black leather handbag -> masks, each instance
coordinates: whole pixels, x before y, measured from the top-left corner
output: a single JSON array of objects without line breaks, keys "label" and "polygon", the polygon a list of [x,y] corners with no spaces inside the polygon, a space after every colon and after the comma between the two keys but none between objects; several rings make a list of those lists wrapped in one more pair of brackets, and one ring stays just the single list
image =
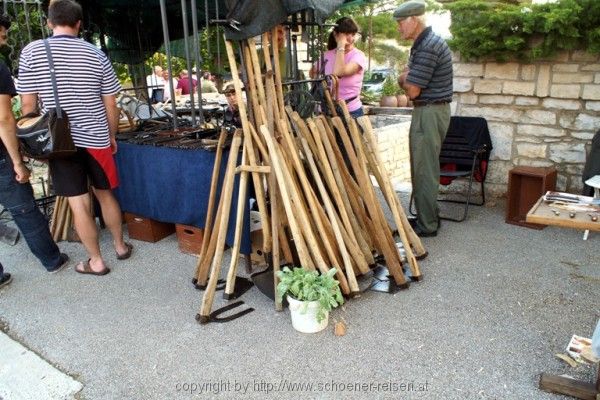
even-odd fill
[{"label": "black leather handbag", "polygon": [[17,136],[20,142],[22,151],[29,157],[42,160],[66,157],[76,153],[76,148],[72,139],[69,121],[67,114],[60,106],[57,89],[53,60],[48,42],[44,40],[50,71],[56,107],[49,109],[45,114],[31,113],[24,116],[17,121]]}]

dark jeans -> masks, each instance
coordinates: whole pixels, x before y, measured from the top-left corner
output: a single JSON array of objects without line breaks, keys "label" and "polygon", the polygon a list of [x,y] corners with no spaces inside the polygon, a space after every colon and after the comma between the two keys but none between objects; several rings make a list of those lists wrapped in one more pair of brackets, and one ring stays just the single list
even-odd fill
[{"label": "dark jeans", "polygon": [[363,107],[360,107],[360,108],[354,111],[350,112],[349,113],[351,117],[356,119],[357,118],[363,116],[364,116],[364,114]]},{"label": "dark jeans", "polygon": [[32,187],[29,183],[21,184],[16,181],[12,162],[5,149],[0,149],[0,203],[9,211],[32,253],[37,257],[47,270],[53,270],[60,262],[60,252],[49,231],[48,222],[35,203]]}]

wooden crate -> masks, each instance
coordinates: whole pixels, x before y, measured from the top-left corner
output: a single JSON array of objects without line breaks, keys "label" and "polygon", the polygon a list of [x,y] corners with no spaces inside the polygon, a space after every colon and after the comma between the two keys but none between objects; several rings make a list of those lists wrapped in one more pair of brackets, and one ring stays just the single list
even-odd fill
[{"label": "wooden crate", "polygon": [[129,213],[124,213],[125,219],[128,228],[129,238],[142,241],[150,242],[154,243],[174,233],[175,231],[175,225],[171,223],[166,223],[157,221],[144,217]]},{"label": "wooden crate", "polygon": [[530,223],[526,222],[527,213],[545,192],[555,190],[557,173],[554,168],[531,167],[519,166],[509,171],[509,176],[506,213],[506,222],[512,224],[523,226],[536,229],[544,229],[545,225]]},{"label": "wooden crate", "polygon": [[182,252],[190,254],[199,255],[201,250],[203,238],[204,229],[192,226],[180,224],[175,225],[179,248]]}]

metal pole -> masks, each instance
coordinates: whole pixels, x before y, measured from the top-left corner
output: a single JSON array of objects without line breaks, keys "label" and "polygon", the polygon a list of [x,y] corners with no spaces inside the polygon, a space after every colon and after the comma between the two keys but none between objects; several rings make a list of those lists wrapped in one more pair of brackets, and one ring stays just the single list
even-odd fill
[{"label": "metal pole", "polygon": [[291,79],[298,79],[298,68],[297,62],[298,64],[297,45],[297,35],[293,34],[295,35],[292,35],[293,57],[292,62],[292,72],[293,78]]},{"label": "metal pole", "polygon": [[[194,97],[194,89],[192,71],[192,65],[190,57],[189,44],[188,36],[189,32],[187,14],[187,7],[186,0],[181,0],[181,8],[183,24],[185,53],[186,64],[188,71],[188,79],[191,90],[190,91],[190,104],[191,110],[192,126],[196,127],[196,115]],[[201,81],[197,80],[197,86],[200,86]]]},{"label": "metal pole", "polygon": [[286,53],[287,51],[286,59],[286,63],[285,80],[290,79],[294,79],[296,78],[291,76],[290,70],[292,66],[292,58],[293,60],[292,51],[291,30],[291,25],[288,26],[287,35],[287,44]]},{"label": "metal pole", "polygon": [[32,40],[31,28],[30,25],[29,12],[27,8],[27,4],[26,0],[23,0],[23,3],[24,13],[26,25],[28,36],[29,42],[33,41]]},{"label": "metal pole", "polygon": [[[20,47],[23,48],[24,46],[24,44],[21,35],[21,30],[17,30],[16,33],[16,35],[18,39]],[[16,3],[14,2],[12,2],[13,10],[15,16],[15,20],[18,20],[18,10],[16,7]]]},{"label": "metal pole", "polygon": [[201,87],[200,70],[201,60],[199,44],[200,39],[198,30],[197,7],[196,0],[191,0],[192,14],[192,24],[193,34],[194,52],[196,68],[196,73],[198,85],[197,84],[197,89],[199,108],[199,116],[200,124],[204,124],[205,121],[203,111],[202,98]]},{"label": "metal pole", "polygon": [[209,5],[208,0],[205,0],[205,27],[207,35],[207,51],[209,55],[210,53],[210,38],[209,19]]},{"label": "metal pole", "polygon": [[[219,72],[220,73],[222,69],[221,64],[220,42],[220,26],[218,25],[217,24],[215,28],[217,33],[216,35],[217,53],[217,65]],[[220,19],[219,12],[219,0],[215,0],[215,19]]]},{"label": "metal pole", "polygon": [[[40,28],[43,40],[44,39],[45,39],[47,35],[47,26],[44,24],[42,15],[43,15],[42,9],[41,6],[42,6],[41,1],[37,0],[36,3],[37,4],[38,14],[40,22]],[[5,8],[5,14],[6,12],[6,7],[7,3],[6,1],[4,2]]]},{"label": "metal pole", "polygon": [[[172,78],[172,69],[171,58],[170,43],[167,18],[166,1],[164,0],[160,0],[161,19],[162,21],[163,35],[165,48],[167,59],[167,64],[169,75]],[[169,85],[170,92],[172,101],[171,102],[173,117],[173,129],[176,130],[178,129],[177,116],[176,105],[174,100],[175,98],[175,92],[173,86]]]}]

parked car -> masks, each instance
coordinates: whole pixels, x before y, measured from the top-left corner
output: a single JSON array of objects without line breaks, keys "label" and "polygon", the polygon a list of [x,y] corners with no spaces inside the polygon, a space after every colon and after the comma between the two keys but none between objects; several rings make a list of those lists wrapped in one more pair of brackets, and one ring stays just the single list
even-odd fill
[{"label": "parked car", "polygon": [[387,76],[394,73],[394,70],[390,68],[378,68],[372,70],[369,77],[363,81],[363,90],[367,90],[376,95],[381,95],[383,87],[384,82]]}]

